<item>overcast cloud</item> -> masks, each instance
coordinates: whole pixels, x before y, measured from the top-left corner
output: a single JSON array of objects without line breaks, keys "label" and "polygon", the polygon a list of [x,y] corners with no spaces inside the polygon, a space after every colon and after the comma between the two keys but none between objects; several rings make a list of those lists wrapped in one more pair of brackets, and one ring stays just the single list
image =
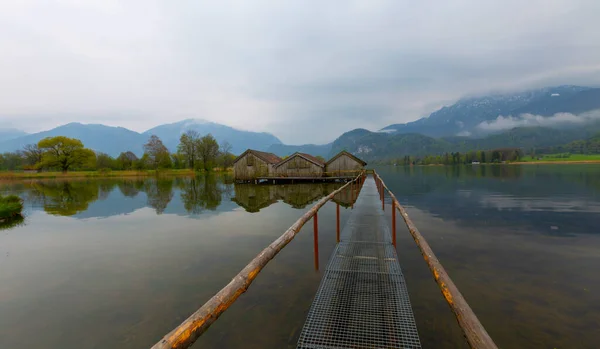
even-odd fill
[{"label": "overcast cloud", "polygon": [[206,119],[244,129],[272,132],[288,143],[321,143],[331,141],[341,133],[357,127],[378,129],[392,123],[412,121],[463,96],[562,84],[600,85],[600,0],[486,1],[474,0],[448,1],[218,1],[6,0],[0,2],[0,127],[16,127],[32,132],[74,121],[122,126],[141,131],[159,124],[192,117]]}]

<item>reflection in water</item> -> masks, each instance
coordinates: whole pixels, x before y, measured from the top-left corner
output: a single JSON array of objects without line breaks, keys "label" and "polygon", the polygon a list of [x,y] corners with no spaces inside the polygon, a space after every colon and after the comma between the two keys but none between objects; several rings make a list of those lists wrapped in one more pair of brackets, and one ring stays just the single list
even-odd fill
[{"label": "reflection in water", "polygon": [[[231,199],[242,207],[248,212],[257,212],[281,200],[294,208],[302,209],[310,205],[344,185],[344,183],[319,183],[313,184],[301,183],[299,184],[271,185],[269,184],[235,184],[234,188],[235,192],[235,197]],[[351,207],[356,200],[357,187],[353,185],[352,190],[349,188],[338,193],[334,196],[333,201],[344,207]]]},{"label": "reflection in water", "polygon": [[173,185],[174,181],[173,178],[156,178],[144,181],[144,190],[147,196],[147,202],[150,207],[154,208],[157,214],[162,214],[173,197]]},{"label": "reflection in water", "polygon": [[[341,184],[235,185],[226,176],[200,176],[193,178],[146,178],[20,181],[0,183],[1,194],[19,194],[25,201],[25,223],[2,231],[0,235],[0,348],[86,348],[103,347],[116,348],[149,347],[223,287],[252,258],[287,229],[312,204]],[[494,340],[503,348],[597,348],[600,317],[600,235],[597,230],[600,201],[600,166],[550,165],[536,166],[389,167],[377,170],[400,200]],[[273,348],[294,347],[322,276],[319,264],[328,259],[336,244],[338,207],[351,207],[357,193],[347,190],[334,196],[338,205],[328,204],[319,211],[317,235],[309,221],[295,239],[266,267],[247,293],[201,337],[196,347],[211,348]],[[397,225],[397,246],[424,348],[465,348],[463,337],[417,248],[400,220]],[[342,228],[350,210],[340,209]],[[389,205],[384,213],[391,221]]]},{"label": "reflection in water", "polygon": [[[214,211],[222,204],[222,200],[233,201],[249,212],[256,212],[280,200],[296,209],[303,209],[342,186],[344,183],[329,183],[276,185],[234,184],[229,176],[211,174],[193,177],[178,177],[102,179],[44,180],[25,182],[10,182],[3,185],[5,190],[22,196],[33,209],[41,208],[46,212],[53,215],[94,217],[98,216],[107,217],[125,210],[125,204],[131,207],[126,210],[131,212],[146,206],[153,208],[156,214],[164,214],[177,194],[187,213],[196,215],[206,211]],[[355,199],[358,188],[354,186],[353,191],[349,189],[336,194],[333,200],[344,207],[351,207]],[[141,199],[132,201],[123,201],[122,198]],[[106,202],[106,205],[91,205],[97,202]],[[145,203],[142,201],[145,195]]]},{"label": "reflection in water", "polygon": [[216,176],[211,174],[206,176],[187,178],[178,178],[178,185],[181,190],[181,199],[187,212],[194,214],[198,214],[205,210],[215,210],[220,205],[223,192],[223,188],[218,185]]},{"label": "reflection in water", "polygon": [[[46,212],[55,215],[70,216],[86,210],[91,202],[98,200],[100,192],[106,193],[110,191],[111,186],[106,183],[102,186],[102,190],[99,182],[95,181],[42,181],[38,182],[34,182],[28,192],[27,200],[42,206]],[[108,194],[103,194],[104,199]]]},{"label": "reflection in water", "polygon": [[[387,185],[407,209],[413,220],[498,346],[505,348],[596,348],[598,341],[597,329],[600,322],[600,293],[590,291],[600,289],[600,274],[596,273],[600,260],[600,236],[598,226],[600,209],[600,165],[483,166],[431,167],[388,167],[377,169]],[[424,347],[447,348],[467,348],[456,322],[432,281],[430,273],[408,232],[398,232],[398,248],[422,342]]]},{"label": "reflection in water", "polygon": [[24,223],[24,219],[21,215],[16,217],[3,220],[0,220],[0,230],[8,229],[16,227],[23,224]]},{"label": "reflection in water", "polygon": [[[25,223],[2,231],[0,238],[0,348],[39,347],[74,349],[102,347],[116,348],[149,347],[223,287],[251,259],[292,225],[312,203],[341,185],[298,185],[282,187],[247,185],[236,189],[229,177],[209,175],[186,178],[129,178],[21,181],[0,183],[0,192],[19,194],[25,201]],[[320,281],[319,259],[328,258],[335,245],[335,205],[329,203],[319,211],[319,231],[315,233],[310,222],[261,274],[252,287],[200,340],[203,348],[246,347],[249,342],[260,348],[294,347],[297,337],[295,329],[300,327]],[[242,202],[245,189],[247,209],[256,201],[273,198],[281,202],[257,214],[239,208],[234,201]],[[339,199],[350,205],[351,194],[341,193]],[[341,210],[342,225],[349,214]],[[269,336],[262,335],[264,329],[268,330]]]}]

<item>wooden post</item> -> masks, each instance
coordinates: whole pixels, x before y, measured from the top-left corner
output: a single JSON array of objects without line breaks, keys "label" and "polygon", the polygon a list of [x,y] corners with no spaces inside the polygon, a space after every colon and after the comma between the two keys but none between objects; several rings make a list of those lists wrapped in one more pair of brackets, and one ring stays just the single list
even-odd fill
[{"label": "wooden post", "polygon": [[392,242],[394,247],[396,247],[396,207],[395,202],[396,201],[392,200]]},{"label": "wooden post", "polygon": [[336,240],[339,244],[340,240],[340,208],[339,203],[336,203]]},{"label": "wooden post", "polygon": [[318,241],[318,212],[315,212],[314,216],[313,217],[314,239],[314,256],[315,270],[318,271],[319,269],[319,262]]},{"label": "wooden post", "polygon": [[385,192],[382,186],[381,193],[381,198],[382,206],[382,210],[385,211],[385,202],[384,198]]}]

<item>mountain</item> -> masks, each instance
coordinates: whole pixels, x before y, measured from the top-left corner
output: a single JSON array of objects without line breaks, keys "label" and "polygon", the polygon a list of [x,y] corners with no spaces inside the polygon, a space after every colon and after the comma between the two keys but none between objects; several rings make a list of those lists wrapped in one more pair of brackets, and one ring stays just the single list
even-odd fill
[{"label": "mountain", "polygon": [[539,99],[523,107],[513,111],[513,115],[518,115],[526,113],[545,116],[551,116],[557,113],[564,113],[579,114],[596,109],[600,109],[600,88],[594,88],[592,89],[584,90],[574,94],[564,94],[556,93],[553,95],[546,95]]},{"label": "mountain", "polygon": [[20,150],[26,145],[36,143],[45,137],[64,136],[81,140],[85,146],[96,151],[106,153],[114,157],[118,156],[122,151],[131,151],[140,157],[143,152],[143,145],[153,133],[160,138],[170,151],[175,152],[179,141],[180,135],[188,130],[197,130],[202,136],[211,133],[219,142],[228,141],[232,146],[232,153],[238,154],[249,148],[265,150],[274,144],[281,144],[281,140],[270,134],[238,130],[230,127],[206,121],[190,119],[175,123],[157,126],[143,133],[139,133],[125,128],[108,126],[97,124],[70,123],[50,130],[32,134],[28,134],[6,139],[0,138],[0,153],[5,152]]},{"label": "mountain", "polygon": [[321,145],[308,144],[302,145],[296,145],[274,144],[269,147],[266,151],[273,153],[281,157],[288,156],[296,152],[300,152],[310,154],[314,156],[321,156],[327,158],[332,148],[332,143],[327,143],[329,144]]},{"label": "mountain", "polygon": [[592,137],[600,130],[600,121],[583,127],[573,128],[520,127],[499,133],[480,138],[462,137],[457,136],[441,138],[436,138],[414,133],[397,133],[375,132],[359,129],[345,133],[333,142],[330,156],[342,150],[346,150],[366,160],[375,160],[397,158],[407,155],[415,156],[432,155],[454,152],[464,152],[474,150],[487,150],[499,148],[514,147],[527,149],[536,148],[545,148],[561,145],[575,141]]},{"label": "mountain", "polygon": [[362,129],[357,129],[344,134],[334,141],[329,156],[332,156],[342,150],[346,150],[361,158],[370,160],[377,159],[383,159],[397,156],[397,154],[403,154],[418,155],[433,154],[443,152],[452,146],[452,144],[442,139],[436,139],[425,135],[409,133],[410,134],[392,134],[380,132],[372,132]]},{"label": "mountain", "polygon": [[483,122],[492,122],[500,116],[509,116],[518,117],[522,114],[527,113],[549,116],[559,112],[567,112],[575,114],[600,108],[600,89],[594,89],[587,87],[565,85],[567,86],[550,87],[529,91],[507,94],[501,94],[472,98],[461,99],[453,105],[444,107],[432,113],[427,117],[404,124],[395,124],[385,127],[381,131],[391,133],[418,133],[433,137],[464,136],[482,136],[490,132],[477,127]]},{"label": "mountain", "polygon": [[27,133],[23,131],[17,129],[9,128],[0,128],[0,142],[1,142],[27,135]]},{"label": "mountain", "polygon": [[136,132],[120,127],[114,127],[97,124],[70,123],[50,130],[24,136],[5,141],[0,143],[0,152],[14,151],[22,149],[25,145],[39,142],[42,139],[48,137],[63,136],[80,139],[86,147],[115,156],[118,156],[121,151],[130,150],[139,155],[142,153],[142,145],[147,139]]},{"label": "mountain", "polygon": [[219,143],[226,141],[232,145],[232,154],[240,154],[249,148],[259,150],[267,150],[272,144],[283,144],[278,138],[269,133],[260,133],[240,130],[227,126],[199,119],[188,119],[179,122],[157,126],[143,133],[144,137],[147,138],[152,135],[156,135],[160,138],[170,151],[175,152],[179,143],[179,139],[182,134],[189,130],[197,131],[201,135],[212,134]]}]

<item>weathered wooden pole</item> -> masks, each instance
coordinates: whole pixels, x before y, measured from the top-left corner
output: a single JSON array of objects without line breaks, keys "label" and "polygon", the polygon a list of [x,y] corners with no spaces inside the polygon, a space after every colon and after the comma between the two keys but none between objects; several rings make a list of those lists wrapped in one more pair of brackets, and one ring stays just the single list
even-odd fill
[{"label": "weathered wooden pole", "polygon": [[396,213],[395,202],[396,201],[392,200],[392,242],[394,247],[396,247]]},{"label": "weathered wooden pole", "polygon": [[384,197],[385,193],[383,189],[381,191],[381,196],[382,210],[385,211],[385,204]]},{"label": "weathered wooden pole", "polygon": [[336,203],[336,240],[339,244],[340,240],[340,208],[339,203]]},{"label": "weathered wooden pole", "polygon": [[319,269],[319,262],[318,241],[318,212],[315,212],[314,216],[313,217],[314,239],[314,254],[315,270],[318,271]]},{"label": "weathered wooden pole", "polygon": [[348,184],[346,184],[319,201],[279,237],[263,250],[232,279],[230,283],[223,288],[194,313],[152,347],[152,349],[180,349],[189,348],[219,317],[225,311],[232,305],[239,296],[245,292],[263,268],[299,233],[301,229],[313,216],[323,206],[337,194],[347,190]]},{"label": "weathered wooden pole", "polygon": [[470,347],[474,349],[497,349],[497,347],[483,326],[437,258],[427,242],[410,218],[404,208],[398,201],[393,194],[382,181],[382,189],[387,191],[406,224],[411,235],[419,248],[443,295],[455,316],[460,327]]}]

